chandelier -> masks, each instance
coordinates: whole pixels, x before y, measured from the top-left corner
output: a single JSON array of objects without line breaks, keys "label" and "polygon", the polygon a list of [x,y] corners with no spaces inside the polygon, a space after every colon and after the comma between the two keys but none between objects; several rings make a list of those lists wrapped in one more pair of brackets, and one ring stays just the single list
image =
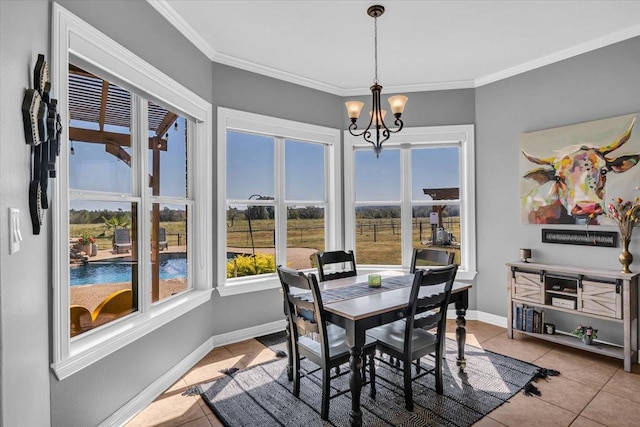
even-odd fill
[{"label": "chandelier", "polygon": [[377,39],[377,18],[383,14],[386,9],[380,5],[375,5],[368,8],[367,14],[374,18],[374,50],[375,74],[373,84],[370,88],[372,95],[372,111],[369,112],[370,116],[370,120],[366,129],[360,133],[355,132],[357,129],[357,120],[365,103],[358,101],[348,101],[345,103],[348,116],[351,121],[348,129],[351,134],[356,137],[363,136],[365,141],[371,143],[378,158],[382,149],[382,144],[389,138],[391,133],[398,133],[403,127],[403,123],[400,118],[404,110],[408,98],[403,95],[396,95],[388,98],[392,113],[395,118],[394,125],[398,128],[392,131],[388,128],[384,121],[386,110],[382,109],[380,103],[380,98],[382,87],[379,83],[378,78]]}]

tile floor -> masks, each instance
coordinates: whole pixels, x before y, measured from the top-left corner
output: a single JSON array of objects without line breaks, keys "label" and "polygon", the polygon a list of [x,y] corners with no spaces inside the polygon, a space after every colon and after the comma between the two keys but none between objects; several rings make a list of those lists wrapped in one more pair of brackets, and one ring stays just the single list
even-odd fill
[{"label": "tile floor", "polygon": [[[492,351],[530,362],[542,367],[552,368],[561,372],[561,376],[553,378],[549,381],[538,381],[537,386],[541,392],[541,397],[526,397],[521,392],[474,425],[478,427],[522,426],[563,426],[582,427],[609,426],[613,427],[640,426],[640,365],[635,365],[632,374],[622,370],[622,361],[558,345],[518,334],[513,341],[507,338],[505,329],[477,321],[467,321],[467,343]],[[222,425],[199,396],[182,396],[182,392],[192,385],[210,381],[221,376],[219,370],[232,367],[245,368],[274,358],[274,353],[254,339],[214,349],[174,385],[128,423],[126,427],[156,426],[169,427],[216,427]],[[447,330],[455,331],[455,324],[451,323]]]}]

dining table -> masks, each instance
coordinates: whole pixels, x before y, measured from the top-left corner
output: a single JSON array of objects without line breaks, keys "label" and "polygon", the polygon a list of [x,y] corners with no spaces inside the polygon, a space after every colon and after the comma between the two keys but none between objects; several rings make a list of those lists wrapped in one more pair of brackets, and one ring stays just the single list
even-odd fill
[{"label": "dining table", "polygon": [[[368,329],[396,321],[406,317],[411,287],[415,275],[398,271],[390,270],[374,272],[382,278],[380,286],[372,287],[368,284],[368,274],[327,281],[319,282],[323,304],[325,320],[343,327],[346,332],[346,342],[349,347],[350,355],[349,365],[350,371],[349,383],[352,400],[350,415],[350,426],[360,427],[362,423],[362,413],[360,405],[360,399],[362,387],[362,350]],[[464,351],[466,338],[465,315],[468,308],[468,293],[473,285],[454,281],[449,304],[455,304],[456,318],[456,329],[455,333],[458,351],[456,365],[462,373],[466,366]],[[420,298],[443,292],[444,284],[425,287],[420,291]]]}]

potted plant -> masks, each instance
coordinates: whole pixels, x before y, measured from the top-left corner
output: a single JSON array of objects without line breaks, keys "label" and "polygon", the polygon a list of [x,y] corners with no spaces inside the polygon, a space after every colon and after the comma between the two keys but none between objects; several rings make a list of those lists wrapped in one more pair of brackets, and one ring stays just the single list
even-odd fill
[{"label": "potted plant", "polygon": [[572,333],[581,339],[584,344],[588,345],[592,344],[593,339],[597,339],[597,329],[595,329],[591,326],[585,326],[579,325]]},{"label": "potted plant", "polygon": [[81,236],[78,240],[78,244],[79,248],[78,249],[84,252],[87,256],[92,256],[93,252],[93,246],[96,242],[95,238],[91,236],[87,231],[83,231]]}]

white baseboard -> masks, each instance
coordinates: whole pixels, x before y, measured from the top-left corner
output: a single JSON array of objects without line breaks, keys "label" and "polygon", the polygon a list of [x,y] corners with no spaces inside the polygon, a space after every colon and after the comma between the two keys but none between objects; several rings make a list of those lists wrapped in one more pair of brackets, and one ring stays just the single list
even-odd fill
[{"label": "white baseboard", "polygon": [[217,347],[238,342],[257,337],[285,330],[286,323],[285,319],[280,320],[239,330],[229,332],[212,337],[214,345],[214,347]]},{"label": "white baseboard", "polygon": [[213,338],[209,338],[195,350],[177,364],[117,411],[98,425],[100,427],[122,426],[150,404],[159,396],[184,375],[213,349]]},{"label": "white baseboard", "polygon": [[[284,331],[287,322],[283,319],[265,324],[225,333],[211,337],[190,354],[121,408],[100,424],[99,427],[122,426],[150,404],[186,373],[214,348],[277,332]],[[507,318],[473,310],[468,310],[465,316],[465,320],[476,320],[506,328]],[[453,319],[457,318],[455,310],[448,310],[446,318]]]}]

